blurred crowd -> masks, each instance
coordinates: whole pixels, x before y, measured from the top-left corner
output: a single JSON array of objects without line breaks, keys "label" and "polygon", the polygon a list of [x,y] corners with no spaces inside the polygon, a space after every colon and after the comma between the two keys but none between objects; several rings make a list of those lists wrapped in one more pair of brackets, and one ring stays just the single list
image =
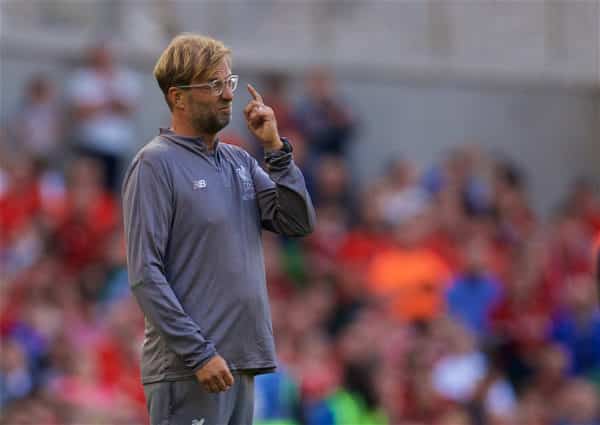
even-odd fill
[{"label": "blurred crowd", "polygon": [[[593,239],[600,234],[600,198],[591,181],[575,181],[561,203],[543,219],[531,209],[526,172],[508,157],[491,155],[474,145],[459,146],[421,170],[409,157],[392,157],[374,181],[356,183],[347,149],[356,142],[359,121],[325,69],[309,72],[302,98],[296,103],[289,100],[284,75],[265,75],[265,102],[275,109],[281,133],[290,137],[317,210],[318,222],[314,233],[306,239],[288,239],[264,233],[265,262],[280,367],[277,373],[257,376],[255,418],[258,425],[486,425],[600,425],[600,315],[592,254]],[[133,116],[139,104],[139,83],[133,74],[115,64],[107,47],[100,45],[91,50],[88,65],[75,71],[63,94],[51,79],[36,75],[24,89],[21,105],[2,125],[0,151],[0,424],[146,424],[145,403],[139,375],[139,358],[143,336],[143,316],[129,293],[119,197],[120,176],[135,148]],[[243,134],[226,134],[223,141],[241,144],[260,157],[255,143]]]}]

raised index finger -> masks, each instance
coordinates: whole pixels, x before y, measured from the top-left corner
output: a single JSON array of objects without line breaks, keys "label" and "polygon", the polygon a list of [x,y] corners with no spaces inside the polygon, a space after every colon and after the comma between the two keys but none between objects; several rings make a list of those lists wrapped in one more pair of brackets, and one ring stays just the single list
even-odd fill
[{"label": "raised index finger", "polygon": [[247,86],[249,92],[255,100],[261,103],[263,103],[263,99],[261,95],[258,92],[252,85],[248,84]]}]

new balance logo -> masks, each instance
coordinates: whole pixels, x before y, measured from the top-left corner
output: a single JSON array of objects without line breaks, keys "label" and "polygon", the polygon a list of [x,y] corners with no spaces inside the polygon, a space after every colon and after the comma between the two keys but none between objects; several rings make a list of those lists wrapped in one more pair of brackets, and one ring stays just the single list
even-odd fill
[{"label": "new balance logo", "polygon": [[[200,179],[198,180],[194,180],[193,183],[193,189],[195,190],[202,189],[207,187],[207,183],[205,179]],[[203,425],[201,424],[192,424],[195,425]]]},{"label": "new balance logo", "polygon": [[191,423],[191,425],[203,425],[205,421],[204,417],[199,420],[197,419],[193,419]]}]

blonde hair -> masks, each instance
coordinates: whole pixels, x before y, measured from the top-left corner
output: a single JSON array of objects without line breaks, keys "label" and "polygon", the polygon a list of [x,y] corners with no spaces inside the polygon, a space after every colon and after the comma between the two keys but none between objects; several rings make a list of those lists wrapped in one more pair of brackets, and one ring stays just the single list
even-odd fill
[{"label": "blonde hair", "polygon": [[174,38],[160,56],[154,68],[154,75],[171,110],[172,106],[168,98],[169,87],[203,81],[210,77],[219,63],[225,58],[231,65],[231,50],[220,41],[207,36],[190,33],[183,33]]}]

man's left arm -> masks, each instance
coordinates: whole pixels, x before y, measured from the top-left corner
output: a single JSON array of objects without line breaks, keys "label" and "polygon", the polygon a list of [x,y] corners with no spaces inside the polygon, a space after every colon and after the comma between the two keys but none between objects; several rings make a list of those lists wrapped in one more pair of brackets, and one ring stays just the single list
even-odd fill
[{"label": "man's left arm", "polygon": [[256,191],[262,227],[266,229],[287,236],[304,236],[312,232],[315,224],[316,217],[313,205],[307,190],[304,178],[300,170],[293,161],[290,149],[283,149],[272,151],[266,151],[265,160],[268,173],[264,171],[253,157],[252,160],[252,175]]},{"label": "man's left arm", "polygon": [[303,175],[292,159],[292,147],[286,140],[279,137],[275,115],[272,109],[264,104],[262,96],[257,92],[255,88],[248,84],[248,90],[252,97],[245,108],[244,113],[250,132],[261,142],[265,152],[265,160],[269,175],[260,167],[255,159],[251,158],[252,163],[250,167],[258,200],[262,225],[265,229],[288,236],[304,236],[312,232],[316,221],[314,208],[309,195],[307,191]]}]

